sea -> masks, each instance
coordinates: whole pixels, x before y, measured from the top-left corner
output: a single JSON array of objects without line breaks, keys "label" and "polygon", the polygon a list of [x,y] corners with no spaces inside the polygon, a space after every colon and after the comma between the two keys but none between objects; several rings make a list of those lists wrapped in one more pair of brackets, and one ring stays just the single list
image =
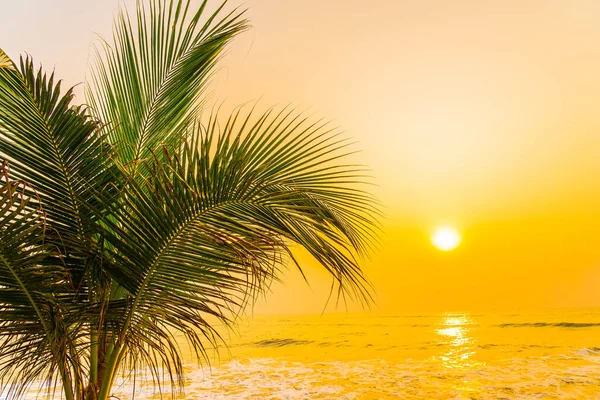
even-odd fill
[{"label": "sea", "polygon": [[[198,399],[600,399],[600,309],[562,309],[488,313],[456,312],[391,315],[374,313],[277,316],[259,316],[244,319],[236,330],[224,336],[228,346],[215,353],[210,365],[191,363],[186,366],[185,392],[177,398]],[[162,395],[144,379],[145,371],[136,371],[135,399],[158,399]],[[115,388],[115,399],[126,400],[133,398],[134,386],[131,380],[120,379]],[[163,398],[170,398],[166,381],[162,394]]]}]

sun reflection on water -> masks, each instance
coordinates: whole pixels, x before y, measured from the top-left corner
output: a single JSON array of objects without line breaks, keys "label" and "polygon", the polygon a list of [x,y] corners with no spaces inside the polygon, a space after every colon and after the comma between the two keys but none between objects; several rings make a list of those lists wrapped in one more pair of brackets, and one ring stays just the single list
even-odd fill
[{"label": "sun reflection on water", "polygon": [[473,334],[473,322],[467,314],[449,314],[444,316],[437,330],[437,334],[441,336],[440,345],[446,345],[450,347],[438,358],[446,368],[459,369],[470,367],[474,365],[472,358],[475,354],[475,344],[476,340]]},{"label": "sun reflection on water", "polygon": [[479,383],[475,381],[466,379],[461,377],[467,370],[476,368],[482,366],[483,364],[472,359],[476,354],[476,350],[477,338],[475,334],[475,324],[468,314],[446,314],[442,318],[435,332],[439,335],[438,346],[443,349],[442,354],[433,357],[433,361],[437,362],[456,373],[457,389],[468,393],[476,393],[479,389]]}]

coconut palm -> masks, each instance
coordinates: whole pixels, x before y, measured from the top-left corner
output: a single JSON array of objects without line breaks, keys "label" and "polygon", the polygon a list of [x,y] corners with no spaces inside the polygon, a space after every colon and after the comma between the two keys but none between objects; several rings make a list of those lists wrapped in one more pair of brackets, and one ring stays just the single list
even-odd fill
[{"label": "coconut palm", "polygon": [[266,288],[288,262],[300,268],[293,255],[294,247],[303,248],[331,273],[339,295],[369,302],[368,285],[355,257],[367,254],[374,240],[376,211],[372,197],[360,187],[364,171],[344,161],[348,144],[334,128],[290,108],[271,109],[264,113],[238,108],[229,116],[203,109],[204,89],[226,44],[248,27],[242,12],[223,13],[224,4],[213,12],[206,12],[206,0],[194,11],[187,0],[157,1],[139,5],[133,18],[123,11],[116,17],[114,39],[98,45],[87,92],[87,105],[73,105],[73,88],[61,93],[61,82],[34,65],[32,57],[21,58],[18,66],[0,49],[0,154],[2,158],[0,198],[0,396],[23,398],[35,383],[46,382],[50,391],[61,390],[64,399],[108,399],[116,376],[146,365],[158,384],[161,373],[167,372],[174,390],[183,387],[181,340],[185,340],[199,359],[206,358],[206,348],[219,343],[215,320],[229,325]]}]

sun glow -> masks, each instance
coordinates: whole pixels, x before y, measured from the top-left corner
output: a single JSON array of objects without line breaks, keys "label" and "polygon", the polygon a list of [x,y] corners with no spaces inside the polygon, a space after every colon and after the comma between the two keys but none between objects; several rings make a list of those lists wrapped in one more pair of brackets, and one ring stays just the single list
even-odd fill
[{"label": "sun glow", "polygon": [[432,235],[431,240],[432,244],[438,249],[444,251],[450,251],[456,248],[460,244],[461,240],[460,234],[454,228],[447,226],[443,226],[436,229]]}]

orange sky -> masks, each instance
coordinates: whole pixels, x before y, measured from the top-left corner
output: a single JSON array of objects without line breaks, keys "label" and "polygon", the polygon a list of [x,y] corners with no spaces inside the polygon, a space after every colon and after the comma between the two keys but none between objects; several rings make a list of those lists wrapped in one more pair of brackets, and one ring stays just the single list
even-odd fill
[{"label": "orange sky", "polygon": [[[376,289],[377,304],[374,309],[385,312],[563,306],[600,306],[600,69],[600,2],[593,0],[563,1],[494,1],[374,0],[368,3],[356,0],[254,0],[245,2],[254,27],[233,45],[216,80],[214,98],[232,105],[260,98],[263,106],[292,101],[330,119],[359,141],[358,161],[370,165],[378,185],[375,192],[385,205],[385,230],[379,253],[363,264]],[[107,35],[118,1],[59,0],[51,2],[13,2],[0,5],[0,45],[13,57],[26,50],[48,68],[53,66],[69,85],[84,81],[88,50],[95,31]],[[285,286],[275,286],[271,295],[254,309],[259,313],[321,312],[329,285],[324,274],[307,263],[313,289],[306,287],[295,270],[288,273]],[[455,252],[443,253],[431,247],[428,236],[436,224],[454,224],[463,234],[463,244]]]}]

